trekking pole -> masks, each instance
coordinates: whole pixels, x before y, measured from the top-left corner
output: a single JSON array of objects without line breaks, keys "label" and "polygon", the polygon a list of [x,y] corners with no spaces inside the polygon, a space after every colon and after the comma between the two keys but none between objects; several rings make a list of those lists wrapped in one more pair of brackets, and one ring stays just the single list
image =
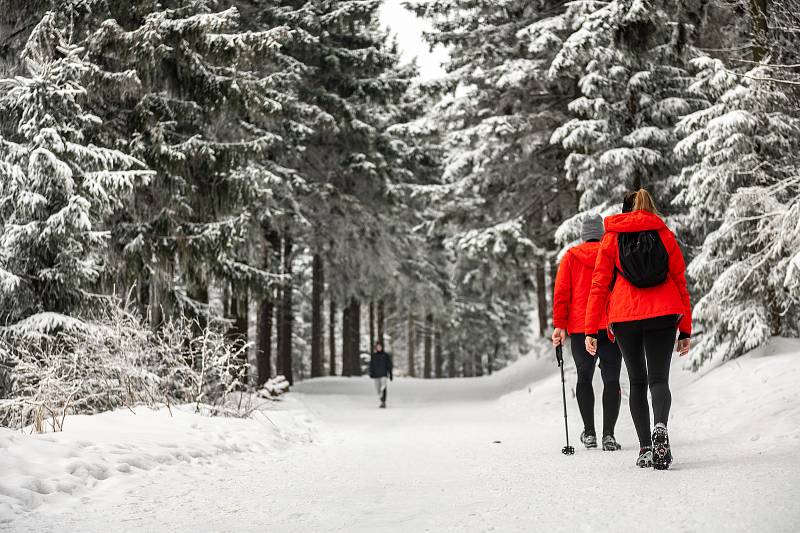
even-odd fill
[{"label": "trekking pole", "polygon": [[573,447],[569,445],[569,440],[567,416],[566,396],[565,389],[565,380],[563,362],[562,346],[559,344],[556,348],[556,355],[559,368],[560,368],[562,385],[562,394],[564,410],[565,429],[566,439],[566,446],[562,448],[562,453],[565,455],[573,455],[575,452]]}]

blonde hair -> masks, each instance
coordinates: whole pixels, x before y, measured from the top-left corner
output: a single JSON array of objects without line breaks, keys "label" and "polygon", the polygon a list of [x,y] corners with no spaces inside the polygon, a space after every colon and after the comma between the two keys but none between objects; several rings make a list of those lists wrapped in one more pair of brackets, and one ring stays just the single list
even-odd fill
[{"label": "blonde hair", "polygon": [[645,188],[640,188],[635,194],[633,205],[633,211],[642,210],[658,215],[660,214],[650,193]]}]

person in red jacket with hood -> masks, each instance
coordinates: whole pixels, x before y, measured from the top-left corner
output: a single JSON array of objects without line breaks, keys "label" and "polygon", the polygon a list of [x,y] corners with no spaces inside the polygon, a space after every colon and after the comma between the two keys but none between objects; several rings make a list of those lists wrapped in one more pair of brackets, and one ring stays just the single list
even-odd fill
[{"label": "person in red jacket with hood", "polygon": [[[576,396],[584,426],[580,439],[587,448],[597,448],[597,440],[594,418],[595,397],[592,385],[596,359],[586,351],[584,331],[586,308],[590,290],[593,271],[604,230],[602,218],[598,216],[590,216],[583,221],[581,236],[583,243],[569,249],[562,259],[556,278],[553,302],[553,319],[555,328],[552,338],[554,346],[563,345],[568,334],[577,372]],[[619,379],[621,370],[622,357],[617,346],[604,333],[599,335],[598,347],[601,375],[603,382],[603,433],[602,446],[604,450],[611,451],[620,449],[614,435],[614,429],[619,415],[621,395]],[[605,328],[605,318],[602,322]]]},{"label": "person in red jacket with hood", "polygon": [[[626,196],[622,214],[612,216],[605,219],[605,235],[602,241],[593,273],[585,320],[586,348],[591,355],[597,354],[599,342],[607,327],[616,339],[626,364],[630,382],[630,409],[640,444],[637,466],[667,469],[673,460],[666,428],[672,399],[668,381],[672,350],[679,330],[678,350],[682,356],[688,354],[691,332],[691,311],[683,257],[674,235],[659,216],[651,196],[644,188]],[[655,426],[651,434],[647,393],[648,385],[652,396],[652,409]],[[622,249],[625,261],[621,260]]]}]

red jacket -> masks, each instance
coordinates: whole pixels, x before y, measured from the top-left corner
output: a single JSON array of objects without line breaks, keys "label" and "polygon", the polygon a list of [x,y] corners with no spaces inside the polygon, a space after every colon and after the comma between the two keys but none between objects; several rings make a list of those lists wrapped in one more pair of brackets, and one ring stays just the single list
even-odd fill
[{"label": "red jacket", "polygon": [[[600,246],[600,242],[586,242],[569,249],[563,257],[556,277],[553,302],[553,321],[555,327],[565,329],[571,334],[584,332],[586,307],[592,282],[592,273]],[[605,314],[603,313],[600,327],[606,328]]]},{"label": "red jacket", "polygon": [[[649,212],[641,210],[612,216],[605,219],[605,234],[601,242],[600,249],[592,278],[592,283],[587,306],[585,332],[597,332],[604,328],[605,323],[625,322],[673,314],[680,315],[679,332],[691,335],[691,310],[685,275],[685,266],[683,257],[674,235],[666,226],[661,218]],[[669,256],[669,273],[666,281],[659,285],[647,288],[639,288],[631,284],[618,271],[613,290],[609,290],[615,268],[619,269],[618,246],[618,233],[656,230]]]}]

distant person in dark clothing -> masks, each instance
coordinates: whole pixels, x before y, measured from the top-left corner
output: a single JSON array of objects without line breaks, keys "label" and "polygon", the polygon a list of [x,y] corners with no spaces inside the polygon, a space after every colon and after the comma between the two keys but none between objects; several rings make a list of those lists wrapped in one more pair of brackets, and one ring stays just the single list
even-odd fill
[{"label": "distant person in dark clothing", "polygon": [[374,379],[375,387],[380,399],[380,408],[386,408],[387,384],[387,378],[392,381],[393,377],[392,371],[393,365],[391,356],[383,350],[382,343],[376,343],[374,351],[371,356],[369,367],[369,376]]}]

